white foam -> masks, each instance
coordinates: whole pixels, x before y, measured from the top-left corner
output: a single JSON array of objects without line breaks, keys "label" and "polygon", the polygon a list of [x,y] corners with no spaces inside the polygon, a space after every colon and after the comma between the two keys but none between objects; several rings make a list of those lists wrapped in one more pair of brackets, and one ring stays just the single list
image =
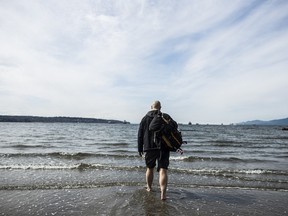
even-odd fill
[{"label": "white foam", "polygon": [[17,164],[13,165],[0,165],[0,169],[6,169],[10,170],[17,169],[28,170],[26,169],[39,170],[44,170],[48,169],[52,170],[63,169],[71,169],[76,168],[80,165],[56,165],[38,164],[37,165],[31,164],[24,165],[20,164]]},{"label": "white foam", "polygon": [[177,168],[176,170],[183,172],[193,173],[208,174],[220,174],[218,173],[227,174],[227,173],[234,174],[260,174],[269,173],[273,171],[265,171],[260,169],[252,170],[232,170],[214,169],[185,169]]},{"label": "white foam", "polygon": [[170,156],[170,159],[173,160],[177,160],[180,161],[178,160],[182,161],[189,158],[191,156]]}]

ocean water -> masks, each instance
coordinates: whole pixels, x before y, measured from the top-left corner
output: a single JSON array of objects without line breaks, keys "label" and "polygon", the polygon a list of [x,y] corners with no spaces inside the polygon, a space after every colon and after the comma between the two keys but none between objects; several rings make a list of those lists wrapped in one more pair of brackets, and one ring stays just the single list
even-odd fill
[{"label": "ocean water", "polygon": [[[171,153],[171,157],[169,169],[168,200],[164,206],[158,199],[158,177],[156,172],[154,181],[155,191],[148,195],[145,190],[145,164],[144,159],[138,156],[137,147],[138,124],[106,124],[64,123],[0,123],[0,193],[6,194],[0,198],[0,214],[5,215],[16,215],[21,212],[30,215],[119,215],[123,214],[140,215],[147,215],[147,207],[150,215],[190,215],[192,209],[197,216],[201,209],[208,201],[203,194],[213,191],[214,197],[218,197],[218,190],[225,190],[223,197],[240,192],[242,196],[250,196],[247,191],[256,194],[266,190],[271,197],[275,193],[287,200],[288,184],[288,132],[276,126],[238,126],[180,125],[179,127],[187,144],[183,145],[184,154]],[[208,215],[212,212],[217,213],[217,207],[218,202],[214,200],[209,212],[203,208],[201,215]],[[287,210],[286,205],[280,205],[279,216]],[[153,206],[161,209],[159,214],[152,214]],[[198,199],[200,207],[192,206]],[[136,205],[137,198],[142,205]],[[272,206],[268,212],[275,212]],[[171,204],[176,202],[178,207]]]}]

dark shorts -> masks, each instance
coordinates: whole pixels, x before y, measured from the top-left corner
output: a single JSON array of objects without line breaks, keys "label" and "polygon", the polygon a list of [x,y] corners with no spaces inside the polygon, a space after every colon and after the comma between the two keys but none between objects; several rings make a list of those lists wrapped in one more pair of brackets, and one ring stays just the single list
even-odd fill
[{"label": "dark shorts", "polygon": [[156,150],[154,151],[147,151],[145,155],[145,159],[146,165],[148,168],[154,168],[156,165],[156,160],[157,162],[157,171],[159,171],[161,169],[159,168],[168,169],[169,163],[170,152],[168,151],[164,151]]}]

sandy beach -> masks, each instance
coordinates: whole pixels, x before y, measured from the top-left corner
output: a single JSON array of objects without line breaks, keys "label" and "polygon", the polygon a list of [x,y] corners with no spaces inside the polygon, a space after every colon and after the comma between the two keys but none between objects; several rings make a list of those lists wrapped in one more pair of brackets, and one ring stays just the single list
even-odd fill
[{"label": "sandy beach", "polygon": [[138,186],[107,186],[107,187],[76,189],[36,190],[11,190],[1,191],[1,196],[0,200],[1,208],[1,215],[13,216],[18,215],[116,215],[214,215],[282,215],[286,215],[288,211],[288,206],[284,203],[288,203],[288,193],[279,191],[267,191],[236,189],[187,188],[169,187],[167,201],[162,201],[158,198],[160,194],[157,188],[152,192],[147,192],[144,187]]}]

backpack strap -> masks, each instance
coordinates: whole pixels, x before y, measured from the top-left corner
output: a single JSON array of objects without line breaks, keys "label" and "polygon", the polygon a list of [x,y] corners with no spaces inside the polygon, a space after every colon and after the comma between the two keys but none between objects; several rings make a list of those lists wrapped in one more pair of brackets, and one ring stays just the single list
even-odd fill
[{"label": "backpack strap", "polygon": [[162,118],[166,124],[170,124],[169,123],[170,120],[166,119],[163,114],[163,112],[161,116]]}]

